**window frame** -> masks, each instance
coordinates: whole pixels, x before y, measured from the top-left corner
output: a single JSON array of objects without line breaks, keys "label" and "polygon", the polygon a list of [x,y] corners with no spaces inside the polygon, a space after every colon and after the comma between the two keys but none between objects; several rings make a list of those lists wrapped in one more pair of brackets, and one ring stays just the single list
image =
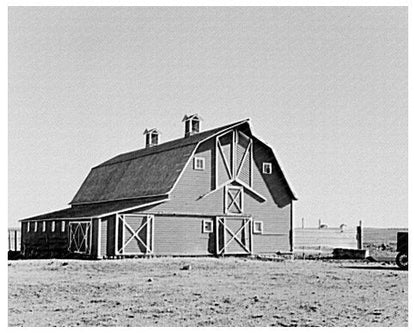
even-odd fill
[{"label": "window frame", "polygon": [[[263,221],[259,220],[255,220],[254,222],[253,220],[253,234],[263,234]],[[256,225],[259,225],[260,227],[258,230],[256,227]]]},{"label": "window frame", "polygon": [[[213,233],[214,231],[214,225],[212,220],[211,220],[206,219],[202,220],[202,233],[206,234]],[[206,227],[209,226],[209,228]]]},{"label": "window frame", "polygon": [[46,221],[42,221],[42,232],[46,232]]},{"label": "window frame", "polygon": [[[227,215],[232,215],[236,216],[243,215],[244,213],[244,188],[241,186],[227,185],[223,188],[225,189],[224,200],[224,213]],[[239,202],[237,202],[238,206],[235,207],[241,212],[233,212],[229,210],[232,205],[236,205],[234,203],[230,203],[229,192],[229,190],[235,190],[239,191]],[[235,201],[234,199],[233,202]]]},{"label": "window frame", "polygon": [[[262,173],[265,174],[272,174],[273,170],[272,172],[272,163],[268,162],[263,162],[262,167]],[[269,168],[270,172],[267,172],[267,168]]]},{"label": "window frame", "polygon": [[34,228],[34,232],[37,232],[38,228],[38,221],[34,222],[35,227]]},{"label": "window frame", "polygon": [[[194,170],[201,171],[205,170],[205,158],[203,157],[194,157]],[[201,161],[202,163],[202,168],[198,167],[198,161]]]},{"label": "window frame", "polygon": [[51,224],[52,222],[51,227],[51,231],[52,233],[55,232],[56,225],[56,221],[52,221]]},{"label": "window frame", "polygon": [[61,229],[60,229],[62,233],[65,232],[66,225],[64,224],[66,224],[65,220],[62,220],[61,223]]},{"label": "window frame", "polygon": [[30,223],[32,222],[27,222],[26,231],[28,234],[30,231]]}]

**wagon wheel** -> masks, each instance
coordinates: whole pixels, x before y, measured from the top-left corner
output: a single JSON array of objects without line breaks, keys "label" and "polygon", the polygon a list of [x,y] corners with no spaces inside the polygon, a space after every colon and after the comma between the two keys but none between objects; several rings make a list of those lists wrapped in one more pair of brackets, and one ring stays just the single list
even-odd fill
[{"label": "wagon wheel", "polygon": [[403,252],[400,252],[396,257],[396,263],[399,267],[400,269],[407,270],[408,268],[408,254]]}]

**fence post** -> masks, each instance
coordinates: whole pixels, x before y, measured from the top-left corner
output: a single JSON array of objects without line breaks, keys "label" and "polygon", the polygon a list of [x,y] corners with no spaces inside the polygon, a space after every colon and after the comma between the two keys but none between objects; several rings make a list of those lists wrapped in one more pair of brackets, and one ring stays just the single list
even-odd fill
[{"label": "fence post", "polygon": [[359,223],[359,226],[357,226],[357,248],[361,250],[362,248],[363,250],[363,242],[362,225],[362,221],[360,219]]}]

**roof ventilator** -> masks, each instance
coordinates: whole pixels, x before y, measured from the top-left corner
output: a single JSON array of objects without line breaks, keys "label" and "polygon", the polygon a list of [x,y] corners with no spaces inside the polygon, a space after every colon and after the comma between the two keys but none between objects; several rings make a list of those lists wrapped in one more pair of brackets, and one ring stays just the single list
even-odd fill
[{"label": "roof ventilator", "polygon": [[194,114],[190,115],[185,115],[182,121],[183,122],[185,122],[185,137],[188,137],[192,135],[200,132],[200,123],[203,119],[197,114]]},{"label": "roof ventilator", "polygon": [[161,132],[159,131],[155,128],[151,129],[145,129],[144,133],[143,133],[145,136],[145,146],[146,148],[158,145],[159,143],[159,139]]}]

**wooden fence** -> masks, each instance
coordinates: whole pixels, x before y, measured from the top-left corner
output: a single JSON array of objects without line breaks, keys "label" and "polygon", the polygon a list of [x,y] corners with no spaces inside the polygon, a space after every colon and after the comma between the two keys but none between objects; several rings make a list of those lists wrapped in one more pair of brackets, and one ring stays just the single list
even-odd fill
[{"label": "wooden fence", "polygon": [[295,228],[294,233],[294,250],[298,253],[320,252],[324,253],[331,252],[334,248],[355,249],[362,249],[362,230],[361,226],[355,227],[346,227],[344,226],[339,228]]},{"label": "wooden fence", "polygon": [[8,250],[11,251],[20,251],[21,247],[21,232],[19,227],[14,227],[16,228],[8,228]]},{"label": "wooden fence", "polygon": [[[361,226],[356,227],[330,228],[294,228],[294,248],[295,252],[331,252],[335,248],[358,249],[362,249],[362,230]],[[21,236],[20,227],[8,228],[8,251],[20,251],[21,247]]]}]

